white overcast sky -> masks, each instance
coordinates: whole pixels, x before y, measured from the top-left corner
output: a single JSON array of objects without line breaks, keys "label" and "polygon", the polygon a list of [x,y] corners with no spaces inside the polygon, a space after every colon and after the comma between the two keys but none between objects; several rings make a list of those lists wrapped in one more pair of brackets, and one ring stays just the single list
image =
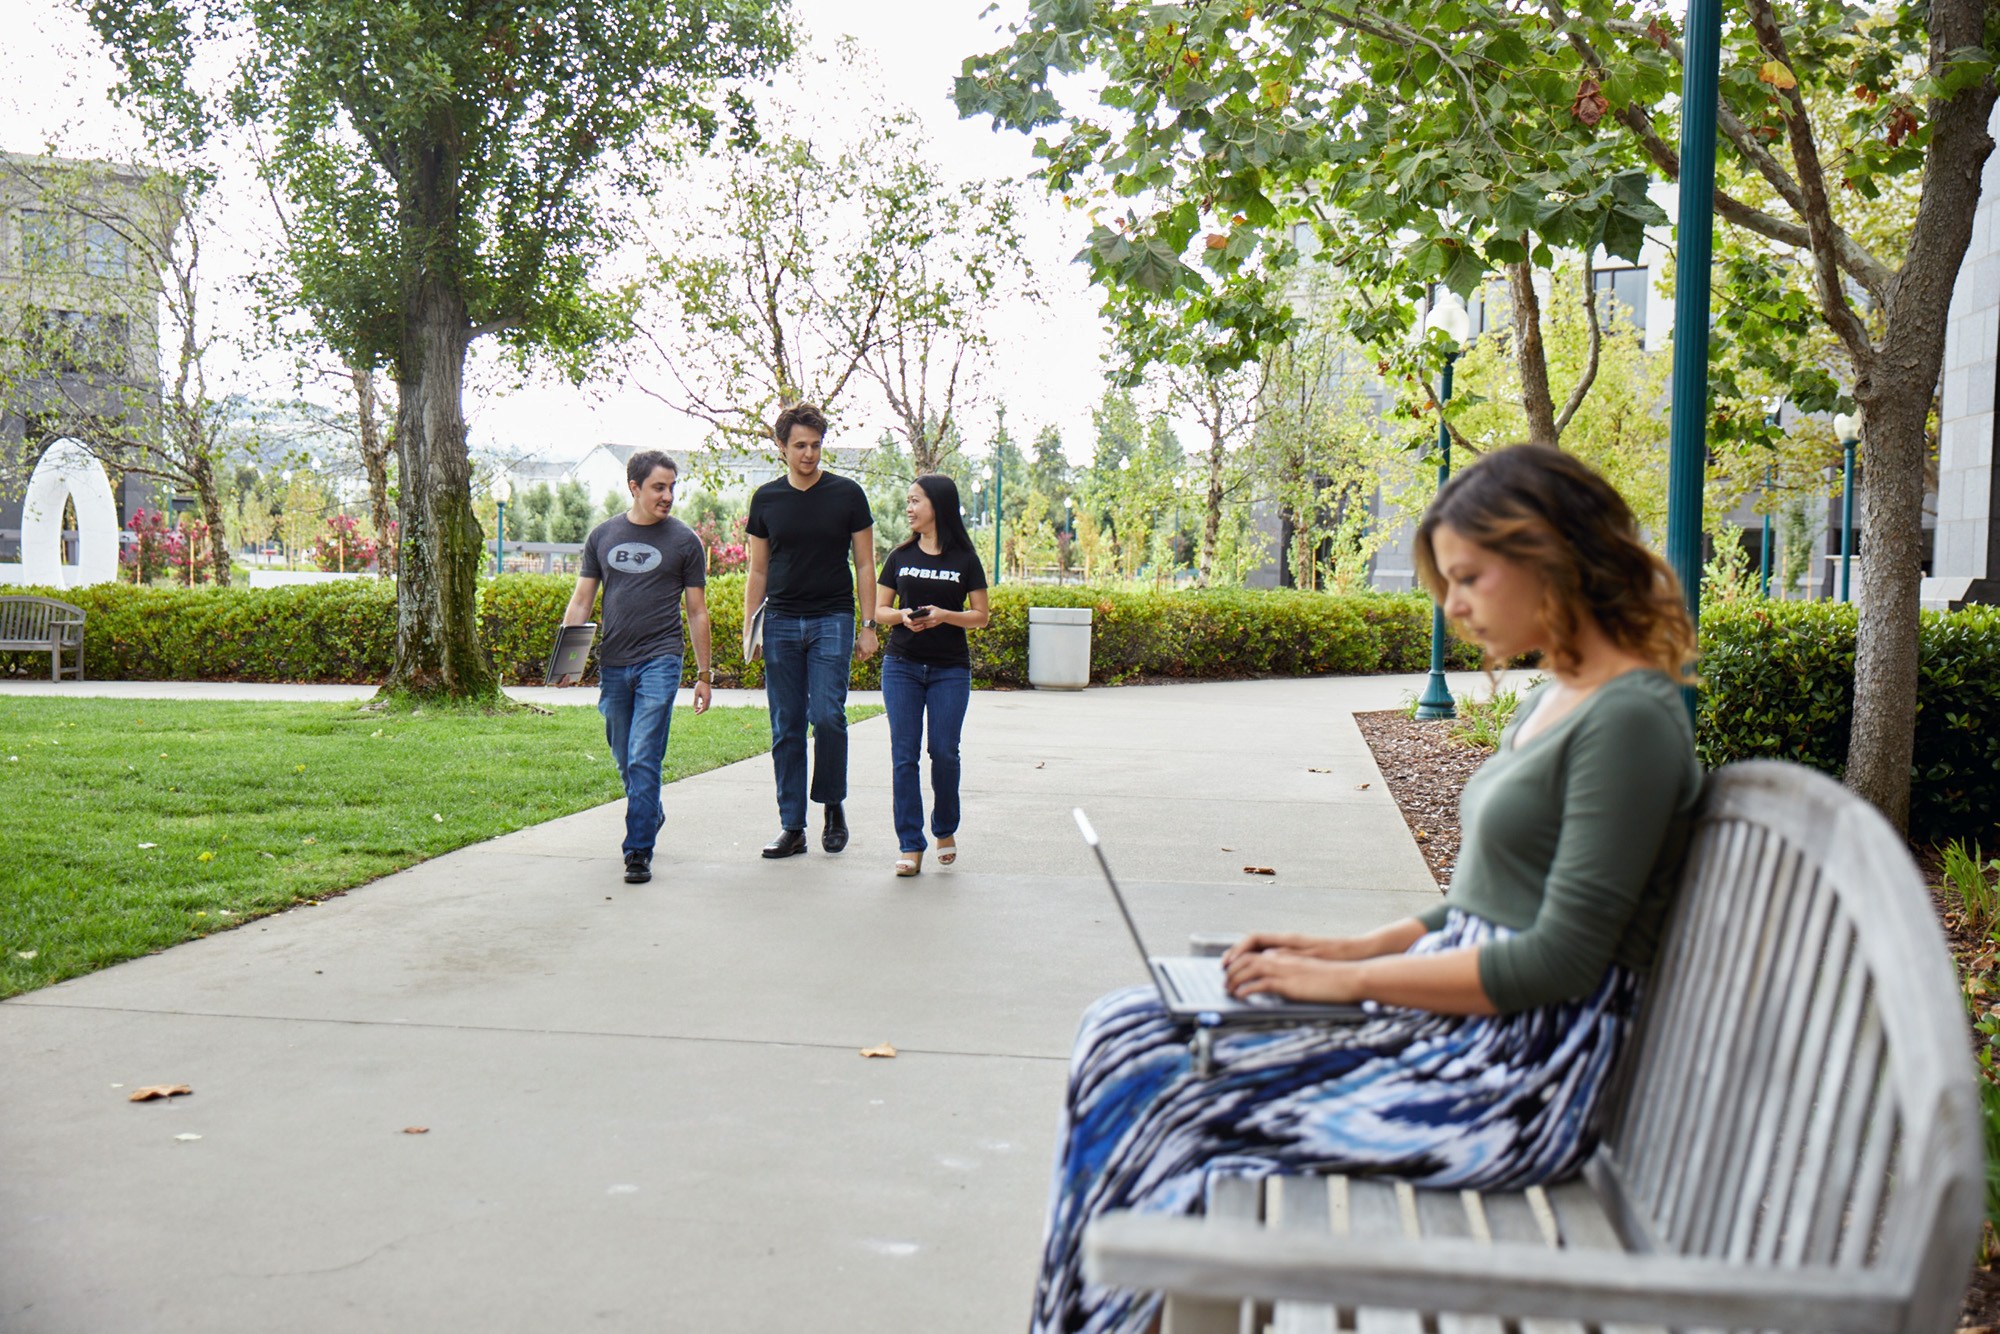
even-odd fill
[{"label": "white overcast sky", "polygon": [[[1022,192],[1029,205],[1028,238],[1046,303],[1036,309],[1007,309],[991,325],[997,344],[987,369],[985,400],[966,421],[966,438],[980,448],[991,434],[993,400],[1005,401],[1015,436],[1028,437],[1045,422],[1061,426],[1070,455],[1081,461],[1090,451],[1090,409],[1102,392],[1099,307],[1080,266],[1071,263],[1086,228],[1081,218],[1065,214],[1034,184]],[[912,108],[925,122],[940,160],[953,175],[1024,178],[1035,166],[1027,136],[992,132],[986,121],[959,121],[949,98],[952,80],[964,56],[996,47],[1001,19],[1027,8],[1020,0],[981,20],[989,0],[794,0],[794,11],[816,50],[830,53],[841,34],[851,35],[874,55],[885,95]],[[5,70],[0,73],[0,149],[33,153],[52,143],[74,157],[114,153],[136,141],[129,123],[107,98],[115,73],[81,16],[79,5],[52,0],[6,0]],[[467,404],[474,446],[574,458],[601,440],[688,449],[701,439],[701,429],[643,394],[539,385],[507,390],[477,376]],[[212,257],[224,268],[244,269],[258,244],[257,195],[245,188],[243,205],[228,212],[244,230],[218,238],[236,253]],[[248,362],[234,388],[254,395],[290,393],[289,376],[280,363]],[[877,434],[879,417],[847,424],[848,436]]]}]

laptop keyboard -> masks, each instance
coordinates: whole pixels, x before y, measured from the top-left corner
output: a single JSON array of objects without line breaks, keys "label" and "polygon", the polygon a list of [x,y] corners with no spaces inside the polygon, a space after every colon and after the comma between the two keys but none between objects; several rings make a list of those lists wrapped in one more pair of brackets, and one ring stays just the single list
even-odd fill
[{"label": "laptop keyboard", "polygon": [[1170,979],[1177,995],[1184,1003],[1198,1007],[1219,1008],[1241,1003],[1227,994],[1221,960],[1209,958],[1170,958],[1156,960]]}]

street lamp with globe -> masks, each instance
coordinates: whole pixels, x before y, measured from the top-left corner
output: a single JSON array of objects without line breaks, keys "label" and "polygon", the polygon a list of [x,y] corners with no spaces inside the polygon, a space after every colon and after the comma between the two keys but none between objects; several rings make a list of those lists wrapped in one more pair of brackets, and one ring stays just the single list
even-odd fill
[{"label": "street lamp with globe", "polygon": [[502,475],[492,487],[492,494],[496,502],[496,532],[494,554],[494,573],[497,578],[503,571],[504,521],[505,506],[511,499],[512,489],[509,479]]},{"label": "street lamp with globe", "polygon": [[1843,447],[1843,480],[1840,597],[1843,602],[1851,601],[1851,559],[1854,542],[1853,514],[1854,484],[1857,445],[1860,441],[1863,421],[1859,414],[1835,414],[1833,422],[1835,432]]},{"label": "street lamp with globe", "polygon": [[[1451,398],[1454,364],[1471,333],[1470,313],[1456,293],[1445,288],[1437,293],[1423,326],[1426,333],[1442,333],[1451,344],[1445,355],[1440,389],[1438,442],[1440,454],[1438,485],[1440,493],[1450,476],[1450,431],[1443,413]],[[1441,602],[1434,602],[1430,672],[1424,691],[1417,703],[1415,717],[1423,721],[1454,718],[1456,708],[1444,676],[1445,621]]]}]

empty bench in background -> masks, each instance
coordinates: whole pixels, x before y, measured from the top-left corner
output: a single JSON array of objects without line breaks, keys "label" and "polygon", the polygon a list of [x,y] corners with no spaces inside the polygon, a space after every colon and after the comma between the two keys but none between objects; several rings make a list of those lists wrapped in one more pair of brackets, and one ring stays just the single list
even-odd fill
[{"label": "empty bench in background", "polygon": [[1712,774],[1681,889],[1597,1152],[1580,1180],[1519,1193],[1420,1191],[1398,1183],[1326,1176],[1218,1181],[1207,1218],[1108,1214],[1085,1235],[1086,1271],[1094,1282],[1168,1293],[1165,1334],[1271,1330],[1558,1334],[1699,1328],[1917,1334],[1953,1330],[1983,1217],[1984,1171],[1980,1110],[1957,976],[1927,893],[1900,837],[1874,809],[1826,777],[1794,765],[1756,760]]},{"label": "empty bench in background", "polygon": [[[0,596],[0,650],[50,654],[51,680],[60,680],[66,675],[82,680],[83,674],[83,632],[86,614],[79,608],[50,598],[22,595]],[[74,651],[75,665],[66,669],[62,664],[63,653]]]}]

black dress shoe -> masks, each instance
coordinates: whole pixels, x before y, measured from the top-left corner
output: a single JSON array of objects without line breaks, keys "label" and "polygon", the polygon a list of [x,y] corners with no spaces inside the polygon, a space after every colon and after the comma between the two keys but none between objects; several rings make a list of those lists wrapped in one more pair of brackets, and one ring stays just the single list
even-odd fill
[{"label": "black dress shoe", "polygon": [[828,853],[838,853],[844,850],[849,840],[849,832],[840,803],[828,803],[825,809],[825,819],[822,836],[822,849]]},{"label": "black dress shoe", "polygon": [[625,882],[631,884],[645,883],[651,880],[650,857],[639,853],[631,853],[625,857]]},{"label": "black dress shoe", "polygon": [[771,859],[782,858],[802,854],[808,851],[808,843],[803,830],[783,830],[777,839],[762,848],[762,856]]}]

